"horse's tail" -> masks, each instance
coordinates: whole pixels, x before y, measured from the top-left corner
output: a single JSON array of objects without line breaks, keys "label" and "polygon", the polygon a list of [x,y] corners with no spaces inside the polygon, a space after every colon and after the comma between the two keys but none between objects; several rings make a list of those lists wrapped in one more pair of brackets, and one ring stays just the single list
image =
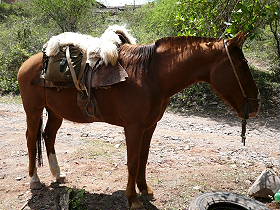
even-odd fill
[{"label": "horse's tail", "polygon": [[40,122],[37,134],[37,139],[36,143],[37,149],[37,156],[38,164],[39,168],[41,166],[43,166],[42,150],[42,142],[43,138],[42,133],[43,117],[41,116],[40,118]]}]

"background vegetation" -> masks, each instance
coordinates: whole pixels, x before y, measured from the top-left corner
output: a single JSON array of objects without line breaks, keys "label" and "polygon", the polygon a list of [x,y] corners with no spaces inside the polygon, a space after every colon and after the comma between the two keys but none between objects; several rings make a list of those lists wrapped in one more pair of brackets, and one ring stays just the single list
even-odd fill
[{"label": "background vegetation", "polygon": [[[157,0],[140,8],[127,8],[123,10],[102,10],[99,4],[92,0],[30,0],[12,4],[0,3],[0,94],[18,94],[18,87],[16,79],[16,74],[21,63],[33,54],[41,50],[42,45],[53,35],[66,31],[77,31],[95,36],[99,36],[109,24],[127,24],[140,43],[148,43],[165,36],[190,35],[212,37],[232,37],[239,31],[249,32],[250,36],[244,47],[244,51],[248,59],[262,95],[263,105],[263,112],[274,112],[279,110],[280,52],[280,4],[278,0]],[[173,97],[171,106],[182,111],[211,109],[216,110],[224,108],[216,105],[221,104],[219,100],[211,91],[207,84],[199,84],[185,90]]]}]

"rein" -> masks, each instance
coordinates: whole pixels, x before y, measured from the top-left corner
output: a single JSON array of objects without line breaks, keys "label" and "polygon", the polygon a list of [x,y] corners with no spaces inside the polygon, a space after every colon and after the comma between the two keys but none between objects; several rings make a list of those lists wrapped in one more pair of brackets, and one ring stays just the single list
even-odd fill
[{"label": "rein", "polygon": [[258,99],[251,98],[247,96],[244,89],[242,85],[239,77],[238,76],[237,71],[235,67],[229,52],[227,45],[227,40],[223,40],[224,46],[229,60],[235,76],[241,91],[243,98],[244,96],[245,101],[243,113],[242,126],[241,136],[243,145],[245,146],[246,134],[246,127],[247,121],[246,121],[249,117],[249,101],[256,101],[260,100]]}]

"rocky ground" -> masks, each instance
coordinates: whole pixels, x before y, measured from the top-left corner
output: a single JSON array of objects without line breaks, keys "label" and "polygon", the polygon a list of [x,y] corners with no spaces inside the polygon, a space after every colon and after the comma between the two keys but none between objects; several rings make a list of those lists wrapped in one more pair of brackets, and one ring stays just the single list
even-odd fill
[{"label": "rocky ground", "polygon": [[[279,144],[280,135],[278,118],[255,119],[248,122],[247,141],[245,148],[241,143],[240,132],[241,128],[239,120],[231,114],[226,113],[220,116],[206,115],[200,116],[195,114],[181,115],[167,112],[159,124],[153,137],[147,169],[147,176],[155,194],[155,200],[145,204],[148,209],[166,209],[170,210],[187,209],[190,201],[203,192],[214,191],[227,191],[245,194],[256,178],[266,167],[272,167],[278,172],[280,151]],[[103,123],[79,124],[65,121],[59,131],[56,145],[58,158],[62,171],[66,172],[68,183],[59,186],[54,183],[49,171],[45,153],[44,157],[44,166],[38,170],[38,174],[45,185],[43,189],[30,192],[29,187],[29,178],[27,172],[28,159],[25,136],[25,115],[21,105],[12,103],[0,103],[0,210],[21,209],[42,210],[55,210],[56,195],[67,187],[85,190],[88,209],[93,210],[98,209],[107,210],[126,209],[127,205],[124,193],[127,179],[125,142],[122,128]]]}]

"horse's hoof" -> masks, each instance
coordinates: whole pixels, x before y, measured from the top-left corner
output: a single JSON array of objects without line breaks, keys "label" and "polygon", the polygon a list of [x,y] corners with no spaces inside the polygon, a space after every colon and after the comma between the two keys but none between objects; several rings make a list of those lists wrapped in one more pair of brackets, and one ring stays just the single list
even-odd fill
[{"label": "horse's hoof", "polygon": [[154,201],[155,199],[153,193],[149,193],[142,191],[141,193],[141,197],[146,200],[149,201]]},{"label": "horse's hoof", "polygon": [[37,190],[42,188],[43,186],[44,185],[40,182],[31,182],[30,185],[30,189],[33,190]]},{"label": "horse's hoof", "polygon": [[67,182],[66,177],[65,175],[60,175],[57,179],[56,177],[56,182],[60,184],[63,184]]},{"label": "horse's hoof", "polygon": [[147,189],[141,191],[141,196],[142,196],[148,200],[150,200],[148,201],[154,200],[154,196],[153,191],[151,188],[151,187],[148,186]]}]

